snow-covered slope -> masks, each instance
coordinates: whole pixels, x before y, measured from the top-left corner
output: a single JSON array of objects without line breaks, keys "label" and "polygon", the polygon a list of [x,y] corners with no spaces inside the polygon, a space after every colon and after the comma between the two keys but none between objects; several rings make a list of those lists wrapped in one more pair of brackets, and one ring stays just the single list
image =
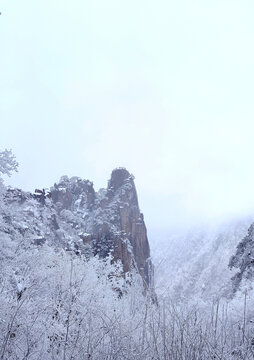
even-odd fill
[{"label": "snow-covered slope", "polygon": [[239,288],[244,286],[250,289],[250,283],[253,282],[254,276],[254,223],[252,223],[249,228],[246,234],[239,243],[235,252],[233,256],[231,257],[229,265],[231,269],[237,269],[237,273],[233,276],[233,289],[235,293]]},{"label": "snow-covered slope", "polygon": [[[230,273],[227,267],[229,258],[248,227],[249,219],[217,229],[207,229],[172,238],[169,248],[164,242],[156,252],[158,296],[156,302],[151,291],[144,291],[144,283],[150,287],[152,270],[144,220],[139,208],[133,178],[125,169],[115,169],[106,189],[95,192],[91,182],[77,178],[64,177],[49,190],[36,190],[34,194],[11,188],[6,189],[0,180],[0,360],[28,359],[33,360],[78,360],[82,359],[135,360],[173,359],[178,360],[203,359],[241,360],[253,358],[253,304],[250,300],[252,294],[247,294],[238,301],[235,297],[230,303],[213,298],[205,303],[201,299],[230,294]],[[237,249],[245,260],[245,244],[251,244],[252,233],[250,232]],[[186,299],[196,297],[194,302],[179,301],[179,297]],[[2,172],[7,174],[9,169],[5,167]]]},{"label": "snow-covered slope", "polygon": [[121,167],[113,171],[107,188],[96,193],[91,182],[77,177],[69,178],[65,176],[49,190],[36,190],[34,194],[24,192],[20,189],[8,188],[3,195],[5,208],[1,215],[3,219],[0,223],[0,235],[12,239],[19,239],[20,245],[26,247],[40,246],[44,244],[76,253],[76,255],[83,254],[88,257],[98,254],[102,259],[111,254],[115,262],[119,260],[123,265],[124,273],[136,269],[140,274],[147,287],[151,283],[152,269],[150,259],[150,251],[143,216],[139,209],[136,191],[132,175],[126,170]]},{"label": "snow-covered slope", "polygon": [[232,221],[222,225],[215,227],[208,226],[201,229],[193,229],[187,233],[174,235],[166,242],[161,244],[158,242],[152,247],[153,259],[156,271],[155,276],[156,289],[157,293],[170,294],[170,296],[178,299],[201,298],[205,300],[213,298],[231,297],[233,292],[233,284],[231,279],[237,270],[230,270],[228,265],[231,257],[235,252],[237,246],[247,233],[249,227],[254,217],[247,217],[241,220]]}]

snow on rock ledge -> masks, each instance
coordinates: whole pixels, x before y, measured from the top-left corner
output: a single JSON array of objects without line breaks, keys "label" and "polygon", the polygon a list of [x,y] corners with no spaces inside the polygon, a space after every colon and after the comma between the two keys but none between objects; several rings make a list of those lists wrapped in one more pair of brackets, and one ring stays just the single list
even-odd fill
[{"label": "snow on rock ledge", "polygon": [[46,193],[44,189],[34,195],[20,191],[7,191],[5,201],[12,207],[11,216],[8,226],[10,235],[15,232],[28,244],[34,245],[34,239],[41,239],[48,244],[53,246],[62,247],[66,250],[71,251],[104,257],[112,253],[114,261],[121,260],[124,272],[128,272],[136,269],[140,274],[146,287],[151,287],[153,274],[146,228],[143,216],[139,208],[137,195],[133,176],[124,168],[117,168],[112,172],[107,188],[95,192],[92,182],[75,177],[69,178],[65,176]]}]

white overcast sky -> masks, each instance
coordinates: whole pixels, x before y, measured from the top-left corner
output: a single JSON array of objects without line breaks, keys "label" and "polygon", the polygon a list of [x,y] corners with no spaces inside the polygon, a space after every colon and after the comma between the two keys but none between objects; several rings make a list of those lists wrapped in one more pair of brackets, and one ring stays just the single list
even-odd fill
[{"label": "white overcast sky", "polygon": [[140,205],[151,233],[158,228],[170,232],[173,228],[199,222],[244,215],[254,209],[254,20],[254,0],[124,0],[60,0],[0,0],[0,121],[0,148],[13,148],[20,165],[19,172],[6,182],[30,191],[37,187],[49,187],[63,175],[75,175],[92,180],[97,188],[105,186],[113,167],[124,166],[135,175]]}]

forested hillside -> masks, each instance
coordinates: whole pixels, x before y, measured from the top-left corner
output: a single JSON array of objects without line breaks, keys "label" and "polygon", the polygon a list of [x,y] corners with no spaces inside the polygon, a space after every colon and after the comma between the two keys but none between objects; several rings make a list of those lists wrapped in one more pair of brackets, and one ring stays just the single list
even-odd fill
[{"label": "forested hillside", "polygon": [[[254,354],[253,313],[253,303],[249,280],[248,288],[235,290],[228,264],[230,257],[246,232],[250,219],[235,223],[219,231],[195,232],[174,239],[169,247],[163,246],[154,252],[155,270],[155,292],[153,271],[144,218],[140,212],[133,177],[123,168],[113,171],[107,188],[95,193],[91,181],[64,177],[50,189],[37,190],[33,194],[19,189],[6,187],[1,178],[0,209],[0,360],[39,359],[47,360],[116,359],[173,359],[177,360],[216,359],[252,359]],[[18,164],[10,151],[0,152],[0,172],[8,176],[17,169]],[[231,264],[237,265],[236,257],[231,259]],[[250,232],[243,242],[249,243]],[[243,245],[238,245],[237,256]]]}]

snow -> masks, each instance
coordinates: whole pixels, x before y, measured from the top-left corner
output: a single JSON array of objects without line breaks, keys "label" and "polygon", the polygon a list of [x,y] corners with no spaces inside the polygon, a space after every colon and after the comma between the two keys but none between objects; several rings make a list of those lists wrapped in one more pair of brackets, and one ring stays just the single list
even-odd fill
[{"label": "snow", "polygon": [[20,282],[19,284],[18,282],[17,287],[18,292],[22,292],[23,288],[23,286]]},{"label": "snow", "polygon": [[[111,255],[103,259],[93,255],[93,247],[83,243],[82,238],[92,237],[95,228],[106,230],[109,235],[99,241],[92,238],[92,244],[97,244],[99,251],[108,251],[115,235],[120,237],[133,256],[133,248],[128,235],[119,227],[119,209],[124,208],[133,194],[132,187],[127,181],[120,190],[107,196],[107,190],[102,190],[95,194],[95,203],[88,204],[85,184],[92,187],[91,182],[75,177],[70,179],[65,176],[55,188],[61,192],[78,188],[69,209],[63,208],[61,203],[55,204],[51,198],[43,205],[21,190],[9,188],[9,193],[0,196],[0,355],[3,360],[26,359],[34,360],[40,358],[44,360],[77,359],[146,359],[205,359],[220,358],[226,360],[247,358],[251,359],[253,350],[251,343],[253,338],[254,296],[250,281],[246,278],[241,290],[231,299],[224,297],[229,294],[231,273],[227,266],[230,256],[234,254],[236,245],[243,239],[250,224],[248,219],[223,229],[196,231],[170,239],[170,244],[162,244],[153,251],[156,268],[156,283],[157,299],[152,298],[149,291],[145,294],[142,280],[135,270],[134,256],[132,271],[124,275],[121,263],[114,263]],[[84,208],[80,207],[82,199],[86,199]],[[248,259],[253,262],[254,258],[250,251]],[[141,225],[143,220],[141,216],[136,225]],[[242,352],[242,357],[231,355]],[[40,242],[40,246],[35,246],[34,241]]]}]

